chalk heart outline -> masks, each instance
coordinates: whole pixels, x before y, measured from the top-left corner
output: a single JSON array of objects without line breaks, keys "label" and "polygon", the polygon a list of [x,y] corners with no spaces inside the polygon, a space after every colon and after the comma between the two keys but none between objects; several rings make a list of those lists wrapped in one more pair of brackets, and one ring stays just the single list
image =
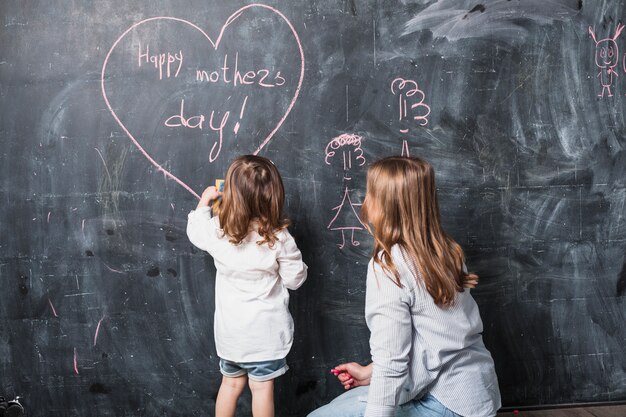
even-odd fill
[{"label": "chalk heart outline", "polygon": [[179,22],[188,25],[201,33],[216,51],[218,48],[225,30],[239,17],[246,11],[253,8],[260,8],[269,10],[279,16],[288,26],[296,41],[299,50],[301,63],[300,74],[298,82],[292,99],[283,116],[277,123],[273,129],[264,139],[254,153],[255,156],[268,144],[282,125],[291,111],[299,95],[304,76],[304,70],[305,60],[302,45],[299,37],[295,29],[286,16],[276,9],[270,6],[262,4],[250,4],[239,9],[232,14],[225,22],[222,26],[219,35],[215,41],[202,29],[196,25],[186,20],[174,17],[162,16],[145,19],[134,24],[123,33],[119,37],[111,47],[103,63],[101,74],[101,88],[103,97],[108,108],[113,117],[122,129],[149,162],[157,168],[158,172],[162,172],[165,176],[173,180],[197,198],[200,199],[199,195],[183,181],[175,175],[164,168],[142,147],[140,143],[122,122],[112,107],[109,101],[105,86],[105,78],[108,61],[111,55],[118,45],[126,36],[130,32],[141,25],[151,22],[162,20]]}]

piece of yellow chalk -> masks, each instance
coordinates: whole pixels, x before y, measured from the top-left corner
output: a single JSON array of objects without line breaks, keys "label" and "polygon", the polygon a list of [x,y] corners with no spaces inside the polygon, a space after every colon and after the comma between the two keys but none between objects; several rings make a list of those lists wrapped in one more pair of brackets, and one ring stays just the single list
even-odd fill
[{"label": "piece of yellow chalk", "polygon": [[[219,198],[214,201],[213,200],[212,207],[211,205],[213,215],[219,215],[220,207],[221,197],[217,197]],[[224,186],[224,180],[222,179],[219,179],[215,180],[215,186],[218,192],[223,192]]]}]

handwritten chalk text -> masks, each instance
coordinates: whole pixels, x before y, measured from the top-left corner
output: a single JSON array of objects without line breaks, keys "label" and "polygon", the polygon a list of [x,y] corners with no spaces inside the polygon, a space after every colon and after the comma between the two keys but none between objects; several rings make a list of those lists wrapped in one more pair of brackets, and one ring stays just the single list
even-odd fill
[{"label": "handwritten chalk text", "polygon": [[[183,127],[191,129],[198,129],[203,130],[207,121],[205,114],[199,114],[191,116],[185,114],[185,100],[181,98],[180,109],[178,113],[171,116],[164,122],[165,126],[173,128]],[[212,110],[208,117],[208,126],[211,131],[217,132],[219,136],[213,145],[209,157],[209,161],[212,162],[218,157],[222,147],[224,133],[224,129],[229,120],[231,113],[230,111],[224,112],[218,125],[217,119],[219,119],[219,112]],[[243,119],[245,109],[248,98],[247,95],[244,99],[240,112],[240,120]],[[232,131],[237,134],[241,125],[237,121]]]},{"label": "handwritten chalk text", "polygon": [[239,54],[235,53],[234,67],[228,67],[228,54],[224,55],[223,66],[218,70],[211,71],[201,70],[196,70],[196,81],[215,83],[220,82],[226,84],[232,84],[233,86],[257,84],[259,86],[268,88],[275,87],[279,87],[285,84],[286,80],[281,76],[281,72],[277,71],[275,74],[271,74],[270,70],[264,69],[241,71],[239,67]]},{"label": "handwritten chalk text", "polygon": [[[166,78],[174,78],[178,77],[183,61],[183,53],[181,49],[176,53],[159,53],[151,55],[149,44],[147,44],[144,53],[141,45],[139,45],[138,60],[138,66],[141,67],[142,63],[151,64],[159,71],[159,80],[163,80],[164,74]],[[172,74],[174,67],[176,72]]]}]

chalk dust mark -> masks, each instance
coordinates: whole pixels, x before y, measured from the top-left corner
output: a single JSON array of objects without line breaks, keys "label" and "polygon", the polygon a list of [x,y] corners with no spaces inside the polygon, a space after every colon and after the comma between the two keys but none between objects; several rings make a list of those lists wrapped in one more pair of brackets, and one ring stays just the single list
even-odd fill
[{"label": "chalk dust mark", "polygon": [[373,51],[374,67],[376,67],[376,22],[377,21],[373,20]]},{"label": "chalk dust mark", "polygon": [[75,347],[74,346],[73,364],[74,371],[77,376],[79,373],[77,365],[77,351]]},{"label": "chalk dust mark", "polygon": [[106,163],[101,153],[98,148],[93,148],[96,150],[100,157],[104,165],[109,180],[109,184],[112,184],[112,178],[109,171]]},{"label": "chalk dust mark", "polygon": [[124,272],[113,268],[108,265],[103,261],[102,260],[103,265],[112,272],[122,274],[124,274]]},{"label": "chalk dust mark", "polygon": [[618,278],[617,285],[617,296],[623,296],[626,292],[626,254],[625,254],[621,271]]},{"label": "chalk dust mark", "polygon": [[59,317],[54,306],[49,298],[48,297],[48,301],[53,313],[54,317]]},{"label": "chalk dust mark", "polygon": [[93,342],[93,346],[95,347],[97,343],[97,340],[98,336],[102,321],[104,320],[105,316],[103,316],[98,322],[94,336]]}]

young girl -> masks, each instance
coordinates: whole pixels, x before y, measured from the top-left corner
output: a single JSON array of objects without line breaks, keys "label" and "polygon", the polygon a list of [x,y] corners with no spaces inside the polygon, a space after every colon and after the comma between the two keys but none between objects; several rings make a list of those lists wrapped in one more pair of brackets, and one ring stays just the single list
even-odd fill
[{"label": "young girl", "polygon": [[[217,271],[216,279],[214,333],[217,352],[223,377],[216,402],[216,417],[234,417],[237,400],[248,382],[252,393],[252,410],[254,417],[274,416],[273,379],[285,373],[288,368],[285,358],[293,342],[293,321],[288,309],[289,289],[294,290],[300,287],[306,278],[307,269],[300,252],[287,229],[288,223],[283,217],[284,189],[280,174],[272,162],[265,158],[249,155],[236,158],[229,168],[225,180],[223,195],[213,187],[208,187],[203,193],[197,208],[188,215],[187,233],[190,240],[197,247],[210,253],[214,260]],[[211,206],[221,194],[219,216],[212,217]]]},{"label": "young girl", "polygon": [[374,256],[368,267],[365,315],[370,332],[371,364],[364,366],[355,363],[341,364],[334,369],[344,387],[351,390],[312,413],[309,417],[338,417],[347,416],[388,417],[396,416],[415,417],[482,417],[495,416],[500,404],[500,395],[492,357],[483,344],[481,333],[483,329],[478,307],[466,287],[473,287],[478,276],[467,273],[464,263],[464,253],[458,244],[443,231],[441,224],[433,169],[427,162],[417,158],[389,157],[374,163],[368,171],[367,192],[361,214],[374,238]]}]

